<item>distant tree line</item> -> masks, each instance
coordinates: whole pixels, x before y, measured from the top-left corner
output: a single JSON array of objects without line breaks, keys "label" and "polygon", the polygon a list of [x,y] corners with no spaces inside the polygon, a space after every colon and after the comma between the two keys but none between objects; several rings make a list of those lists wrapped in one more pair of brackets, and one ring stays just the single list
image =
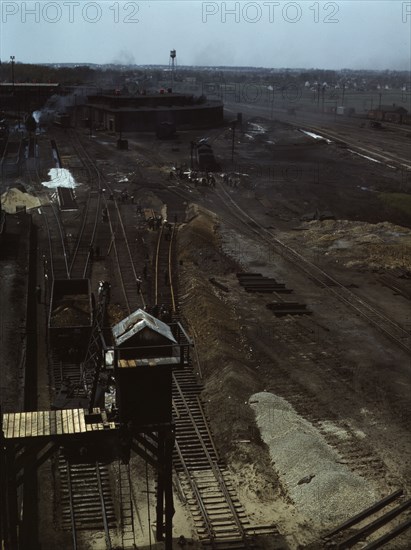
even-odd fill
[{"label": "distant tree line", "polygon": [[[338,85],[347,89],[368,90],[374,90],[387,85],[392,89],[399,89],[405,86],[410,87],[410,77],[407,71],[381,71],[355,70],[345,69],[340,71],[321,69],[279,69],[244,67],[194,67],[178,67],[174,77],[175,82],[181,82],[190,77],[194,77],[197,83],[223,82],[265,84],[274,83],[278,86],[294,83],[301,86],[308,82],[310,85],[327,83],[331,87]],[[14,76],[15,82],[55,82],[65,85],[89,85],[106,86],[122,88],[127,82],[136,82],[142,89],[163,80],[168,81],[169,75],[165,66],[144,66],[146,67],[111,65],[107,66],[91,65],[66,66],[14,63]],[[0,67],[0,82],[10,82],[12,78],[12,71],[10,62],[1,62]]]}]

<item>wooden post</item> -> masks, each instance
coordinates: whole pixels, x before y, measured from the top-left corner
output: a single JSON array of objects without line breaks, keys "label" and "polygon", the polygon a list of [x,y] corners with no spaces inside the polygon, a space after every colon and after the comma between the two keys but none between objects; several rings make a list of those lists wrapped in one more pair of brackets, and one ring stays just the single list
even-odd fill
[{"label": "wooden post", "polygon": [[165,466],[165,512],[165,550],[172,550],[172,519],[175,512],[173,502],[172,472],[172,458],[174,443],[174,430],[170,427],[165,436],[164,460]]},{"label": "wooden post", "polygon": [[158,432],[158,454],[157,461],[158,459],[157,482],[157,494],[156,517],[156,540],[161,542],[164,538],[164,495],[165,473],[165,457],[164,455],[165,441],[163,429]]}]

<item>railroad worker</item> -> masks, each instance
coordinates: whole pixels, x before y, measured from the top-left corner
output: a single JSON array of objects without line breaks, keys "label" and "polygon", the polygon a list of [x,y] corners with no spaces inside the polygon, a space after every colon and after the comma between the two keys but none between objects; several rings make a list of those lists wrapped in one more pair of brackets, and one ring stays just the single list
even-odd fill
[{"label": "railroad worker", "polygon": [[178,540],[177,544],[183,548],[186,546],[187,542],[186,537],[185,539],[184,535],[180,535],[179,539]]},{"label": "railroad worker", "polygon": [[134,205],[134,195],[131,195],[130,200],[132,205],[133,203]]},{"label": "railroad worker", "polygon": [[41,304],[41,287],[38,285],[37,285],[35,290],[37,301],[37,303]]},{"label": "railroad worker", "polygon": [[101,288],[101,298],[103,298],[103,296],[106,300],[106,304],[108,304],[110,300],[111,284],[107,281],[102,281],[100,282]]},{"label": "railroad worker", "polygon": [[136,280],[137,292],[138,293],[140,293],[141,289],[141,286],[142,280],[140,276],[138,276]]},{"label": "railroad worker", "polygon": [[114,200],[114,195],[112,191],[109,196],[109,200]]}]

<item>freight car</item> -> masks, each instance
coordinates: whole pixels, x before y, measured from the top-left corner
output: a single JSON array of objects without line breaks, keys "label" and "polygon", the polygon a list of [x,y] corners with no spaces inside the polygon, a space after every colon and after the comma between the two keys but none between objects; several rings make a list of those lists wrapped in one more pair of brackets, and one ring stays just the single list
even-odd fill
[{"label": "freight car", "polygon": [[197,146],[197,158],[198,166],[201,171],[218,171],[222,169],[215,159],[212,147],[207,143],[202,143],[200,142]]},{"label": "freight car", "polygon": [[71,124],[71,119],[69,114],[63,113],[56,113],[54,117],[54,125],[64,128],[70,128]]},{"label": "freight car", "polygon": [[49,340],[53,352],[67,355],[70,350],[75,354],[84,352],[87,348],[91,332],[93,320],[93,298],[91,292],[89,279],[57,279],[53,281],[48,324]]}]

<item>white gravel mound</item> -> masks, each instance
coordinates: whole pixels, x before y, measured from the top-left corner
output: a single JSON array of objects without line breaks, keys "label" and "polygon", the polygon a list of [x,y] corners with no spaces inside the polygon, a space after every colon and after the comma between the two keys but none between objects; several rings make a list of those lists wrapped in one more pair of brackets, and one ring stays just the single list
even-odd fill
[{"label": "white gravel mound", "polygon": [[374,503],[379,498],[369,482],[352,472],[346,465],[337,462],[342,459],[335,450],[329,446],[321,433],[306,420],[298,415],[294,409],[285,399],[268,392],[261,392],[251,396],[249,402],[255,413],[262,438],[269,447],[271,457],[284,487],[293,501],[296,508],[306,519],[306,521],[320,528],[334,526]]}]

